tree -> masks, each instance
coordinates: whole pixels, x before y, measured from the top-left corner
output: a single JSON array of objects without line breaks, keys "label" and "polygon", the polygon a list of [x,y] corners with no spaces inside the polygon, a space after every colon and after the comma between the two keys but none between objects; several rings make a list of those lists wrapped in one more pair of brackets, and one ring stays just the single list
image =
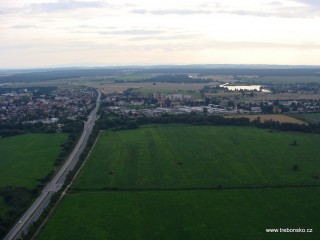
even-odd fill
[{"label": "tree", "polygon": [[228,107],[230,108],[230,107],[234,108],[234,102],[232,101],[228,101],[227,104]]},{"label": "tree", "polygon": [[294,140],[291,144],[291,146],[297,146],[298,145],[296,140]]},{"label": "tree", "polygon": [[127,128],[130,129],[137,129],[139,127],[136,121],[128,121],[126,125]]},{"label": "tree", "polygon": [[203,114],[206,115],[207,115],[208,111],[206,107],[204,107],[203,110]]}]

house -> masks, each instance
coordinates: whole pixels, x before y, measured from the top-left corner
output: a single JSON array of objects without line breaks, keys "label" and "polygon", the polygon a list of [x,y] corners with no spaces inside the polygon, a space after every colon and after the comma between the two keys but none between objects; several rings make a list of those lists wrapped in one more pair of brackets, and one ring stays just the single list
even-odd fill
[{"label": "house", "polygon": [[262,111],[261,107],[251,107],[251,113],[262,113]]},{"label": "house", "polygon": [[282,110],[281,109],[281,108],[274,106],[273,109],[273,113],[278,114],[279,112],[280,114]]}]

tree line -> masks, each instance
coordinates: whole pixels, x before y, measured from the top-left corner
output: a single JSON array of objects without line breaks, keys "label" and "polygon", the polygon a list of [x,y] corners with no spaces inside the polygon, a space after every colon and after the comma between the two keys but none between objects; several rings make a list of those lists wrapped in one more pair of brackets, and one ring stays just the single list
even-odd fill
[{"label": "tree line", "polygon": [[142,125],[153,124],[181,124],[202,125],[225,126],[231,125],[236,126],[251,126],[260,128],[276,130],[283,131],[291,131],[309,133],[320,133],[320,124],[308,124],[310,125],[291,123],[283,123],[276,121],[270,120],[262,122],[258,119],[250,122],[250,119],[244,117],[238,118],[226,118],[222,116],[210,115],[204,115],[193,113],[189,114],[185,114],[173,115],[165,114],[161,116],[153,117],[139,117],[135,119],[123,116],[108,118],[109,117],[100,118],[97,123],[100,127],[100,128],[105,130],[109,129],[118,130],[129,129],[133,129],[137,128]]},{"label": "tree line", "polygon": [[[54,169],[42,178],[36,179],[37,185],[32,189],[28,189],[24,187],[11,186],[7,186],[0,188],[0,198],[2,198],[7,210],[3,216],[0,216],[0,240],[7,233],[12,226],[23,213],[27,209],[34,199],[41,191],[47,182],[51,180],[55,173]],[[56,167],[60,166],[64,162],[71,152],[76,144],[83,130],[83,123],[79,121],[73,121],[68,120],[64,121],[65,127],[62,132],[68,133],[68,138],[66,142],[60,146],[60,151],[54,163]],[[7,137],[18,134],[31,133],[47,133],[51,126],[40,122],[33,124],[11,123],[0,125],[0,136]],[[49,132],[56,132],[55,130]]]},{"label": "tree line", "polygon": [[[21,134],[30,133],[56,133],[56,123],[49,124],[41,122],[31,123],[24,123],[18,122],[16,123],[1,123],[0,126],[0,138],[8,137]],[[58,122],[62,124],[63,124],[62,132],[71,133],[78,133],[82,131],[83,127],[83,122],[81,121],[74,121],[66,119],[63,119]]]}]

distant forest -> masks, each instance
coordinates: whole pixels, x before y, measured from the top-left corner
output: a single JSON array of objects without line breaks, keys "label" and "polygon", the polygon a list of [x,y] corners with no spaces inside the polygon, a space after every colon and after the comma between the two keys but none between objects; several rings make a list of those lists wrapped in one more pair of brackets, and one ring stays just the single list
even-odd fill
[{"label": "distant forest", "polygon": [[[35,70],[35,72],[15,73],[9,76],[0,76],[0,83],[29,82],[37,82],[61,79],[67,79],[83,77],[110,76],[128,75],[155,74],[164,74],[169,75],[176,74],[185,75],[189,73],[195,73],[199,75],[199,78],[204,75],[231,75],[235,76],[244,75],[251,75],[263,77],[274,76],[313,76],[320,77],[320,68],[304,68],[282,69],[256,69],[222,68],[181,68],[172,68],[168,67],[169,68],[118,68],[110,69],[112,68],[82,69],[67,69],[45,70]],[[146,80],[140,80],[143,81],[149,81],[164,80],[162,79],[152,79]]]}]

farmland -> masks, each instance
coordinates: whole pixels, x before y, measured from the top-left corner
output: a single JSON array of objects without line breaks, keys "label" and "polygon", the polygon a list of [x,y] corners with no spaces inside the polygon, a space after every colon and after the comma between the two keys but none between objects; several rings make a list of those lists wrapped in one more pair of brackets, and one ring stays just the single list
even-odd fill
[{"label": "farmland", "polygon": [[186,84],[178,83],[156,83],[156,85],[150,82],[133,83],[129,82],[125,83],[101,83],[99,84],[91,82],[87,82],[86,85],[90,87],[94,87],[97,88],[102,92],[107,94],[109,93],[118,92],[122,92],[130,88],[139,89],[144,90],[149,92],[170,91],[179,91],[177,90],[185,91],[189,91],[200,90],[204,88],[204,86],[210,85],[213,86],[217,85],[217,83],[184,83]]},{"label": "farmland", "polygon": [[262,190],[258,189],[248,190],[187,191],[178,192],[174,191],[158,192],[79,192],[67,196],[53,215],[47,226],[39,236],[39,240],[61,239],[160,239],[224,239],[228,240],[241,239],[316,239],[314,234],[285,234],[279,235],[265,232],[265,228],[296,228],[303,227],[318,230],[320,204],[319,206],[320,194],[315,192],[320,189],[312,188],[308,189],[272,189]]},{"label": "farmland", "polygon": [[34,196],[31,191],[41,183],[41,179],[45,178],[50,171],[54,170],[54,161],[60,151],[60,145],[64,143],[67,139],[67,134],[29,134],[21,135],[0,139],[0,192],[4,191],[6,196],[6,202],[4,196],[0,195],[0,219],[2,220],[0,226],[0,236],[3,235],[15,220],[25,209],[31,202]]},{"label": "farmland", "polygon": [[[316,135],[296,134],[276,132],[270,133],[266,130],[247,127],[205,127],[201,126],[179,127],[148,127],[132,131],[108,132],[102,135],[100,140],[93,151],[85,167],[77,179],[73,187],[86,189],[119,188],[129,189],[142,188],[176,188],[229,186],[244,186],[272,184],[291,184],[314,183],[313,175],[320,171],[319,160],[316,156],[320,153],[317,146],[320,146],[320,137]],[[290,169],[296,164],[300,165],[303,171],[295,172]],[[295,140],[300,144],[297,148],[289,145]]]},{"label": "farmland", "polygon": [[265,234],[265,228],[312,228],[316,231],[319,225],[320,219],[317,213],[320,209],[319,178],[319,152],[320,136],[312,134],[274,132],[250,127],[227,127],[171,125],[167,126],[149,126],[134,130],[116,131],[109,131],[102,133],[87,161],[68,192],[38,237],[40,239],[226,239],[289,239],[315,239],[315,234]]},{"label": "farmland", "polygon": [[316,124],[320,123],[320,113],[300,113],[296,114],[288,114],[288,116],[293,117],[297,119],[299,119],[306,122]]},{"label": "farmland", "polygon": [[307,100],[320,99],[320,95],[319,93],[313,94],[287,93],[270,94],[268,93],[257,93],[255,97],[254,96],[254,100],[260,100],[258,101],[264,100],[262,101],[277,100]]},{"label": "farmland", "polygon": [[67,134],[28,134],[1,139],[0,140],[0,150],[1,154],[0,167],[0,188],[8,185],[24,187],[31,189],[33,188],[38,184],[37,179],[40,179],[46,176],[54,168],[54,161],[60,150],[60,145],[64,143],[67,138]]},{"label": "farmland", "polygon": [[320,77],[314,76],[268,76],[260,77],[256,76],[258,77],[241,77],[238,79],[249,83],[253,83],[258,84],[256,83],[263,84],[285,84],[304,83],[320,83]]},{"label": "farmland", "polygon": [[164,94],[178,94],[189,95],[196,99],[200,99],[202,98],[198,90],[182,90],[164,89],[155,90],[151,89],[138,89],[135,91],[137,91],[142,94],[146,95],[147,94],[159,93]]},{"label": "farmland", "polygon": [[277,121],[281,123],[290,123],[301,124],[305,124],[307,123],[303,121],[293,117],[281,114],[262,114],[260,115],[241,115],[227,116],[224,117],[228,118],[242,118],[240,117],[249,118],[251,122],[252,121],[257,119],[259,118],[261,122],[270,121],[270,120],[275,121]]}]

